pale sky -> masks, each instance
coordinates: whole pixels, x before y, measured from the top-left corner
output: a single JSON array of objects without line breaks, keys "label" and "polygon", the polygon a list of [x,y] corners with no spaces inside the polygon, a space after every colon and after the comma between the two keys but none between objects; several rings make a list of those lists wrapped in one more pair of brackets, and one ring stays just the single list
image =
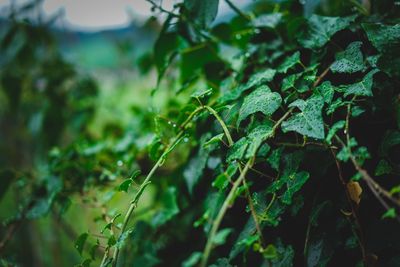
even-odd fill
[{"label": "pale sky", "polygon": [[[63,26],[65,27],[83,30],[98,30],[126,26],[131,20],[129,13],[133,15],[135,19],[139,20],[149,17],[151,14],[151,5],[145,0],[44,0],[43,9],[45,15],[49,16],[62,9],[64,10]],[[0,0],[0,10],[9,6],[11,1],[18,4],[25,3],[29,0]],[[171,10],[174,4],[180,0],[163,0],[162,3],[164,9]],[[227,12],[229,9],[224,0],[220,0],[219,14]],[[249,0],[235,0],[234,3],[240,6],[250,2]]]}]

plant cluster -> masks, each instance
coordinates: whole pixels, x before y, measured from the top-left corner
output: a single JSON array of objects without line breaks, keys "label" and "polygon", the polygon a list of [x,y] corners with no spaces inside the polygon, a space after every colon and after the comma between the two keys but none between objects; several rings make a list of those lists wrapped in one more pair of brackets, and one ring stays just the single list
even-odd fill
[{"label": "plant cluster", "polygon": [[[241,10],[230,1],[224,1],[236,14],[229,22],[215,23],[219,0],[186,0],[171,11],[152,1],[154,11],[166,17],[152,56],[148,58],[158,72],[157,90],[175,90],[174,95],[157,116],[151,111],[136,111],[135,124],[121,132],[113,131],[100,141],[83,139],[64,149],[51,151],[49,162],[47,188],[57,184],[52,201],[67,199],[77,192],[103,211],[95,221],[103,226],[101,233],[86,232],[78,237],[75,246],[84,256],[82,265],[86,267],[97,260],[103,266],[310,266],[400,266],[399,210],[400,206],[399,160],[400,136],[400,7],[398,1],[339,1],[328,8],[318,7],[315,14],[307,14],[311,5],[307,0],[304,7],[297,1],[255,2],[250,10]],[[113,206],[112,201],[116,198],[130,199],[127,207]],[[27,207],[28,214],[35,209]]]}]

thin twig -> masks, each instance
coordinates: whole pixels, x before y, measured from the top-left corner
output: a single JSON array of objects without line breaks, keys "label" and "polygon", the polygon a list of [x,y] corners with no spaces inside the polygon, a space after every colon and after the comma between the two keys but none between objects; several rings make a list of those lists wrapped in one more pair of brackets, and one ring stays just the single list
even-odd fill
[{"label": "thin twig", "polygon": [[364,237],[357,210],[351,197],[347,187],[347,184],[343,176],[341,167],[336,155],[335,151],[331,148],[331,152],[336,164],[338,175],[344,189],[347,200],[350,207],[352,211],[352,215],[357,228],[357,238],[362,254],[364,261],[366,260],[365,240]]}]

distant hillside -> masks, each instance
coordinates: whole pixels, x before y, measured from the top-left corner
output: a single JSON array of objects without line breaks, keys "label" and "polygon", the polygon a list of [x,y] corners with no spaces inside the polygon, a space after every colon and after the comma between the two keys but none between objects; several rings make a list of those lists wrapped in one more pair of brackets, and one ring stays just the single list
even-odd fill
[{"label": "distant hillside", "polygon": [[158,24],[153,22],[140,26],[133,24],[127,27],[109,30],[94,32],[64,31],[60,30],[54,30],[55,35],[65,56],[76,64],[88,69],[107,68],[131,67],[137,57],[145,52],[150,50],[155,39],[159,28]]}]

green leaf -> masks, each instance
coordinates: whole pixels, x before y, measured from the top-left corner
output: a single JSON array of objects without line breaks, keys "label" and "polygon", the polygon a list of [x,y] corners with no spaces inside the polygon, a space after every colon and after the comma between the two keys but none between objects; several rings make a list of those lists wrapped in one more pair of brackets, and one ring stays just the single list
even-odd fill
[{"label": "green leaf", "polygon": [[219,134],[215,136],[214,136],[206,142],[204,143],[203,147],[205,148],[209,147],[209,146],[214,144],[221,143],[225,134],[224,133],[220,133],[222,134]]},{"label": "green leaf", "polygon": [[364,61],[362,52],[361,52],[360,48],[362,44],[361,42],[354,42],[349,44],[345,51],[337,53],[335,57],[336,57],[336,61],[332,64],[330,68],[333,73],[353,73],[361,71],[365,69]]},{"label": "green leaf", "polygon": [[268,82],[272,81],[276,73],[276,70],[267,68],[268,69],[266,69],[259,71],[252,75],[248,81],[245,86],[246,89],[244,90],[250,89],[254,87],[259,86]]},{"label": "green leaf", "polygon": [[272,81],[276,73],[276,70],[267,68],[267,69],[262,70],[257,72],[253,74],[245,84],[241,84],[234,89],[228,92],[222,96],[220,102],[224,102],[228,101],[235,100],[240,97],[241,94],[247,90],[251,89],[251,88],[259,86],[271,81]]},{"label": "green leaf", "polygon": [[375,175],[377,176],[381,176],[386,174],[390,174],[393,170],[393,169],[389,162],[383,159],[381,160],[380,160],[375,170]]},{"label": "green leaf", "polygon": [[331,246],[325,235],[317,234],[312,234],[310,238],[309,244],[307,248],[307,253],[306,258],[307,262],[307,266],[312,267],[323,267],[327,266],[328,263],[333,255],[334,251]]},{"label": "green leaf", "polygon": [[326,138],[326,142],[329,144],[331,144],[331,141],[332,139],[339,130],[344,128],[345,124],[345,121],[343,120],[341,120],[337,122],[330,128]]},{"label": "green leaf", "polygon": [[84,233],[80,235],[77,239],[75,243],[75,247],[81,256],[82,254],[82,252],[87,239],[89,235],[88,233]]},{"label": "green leaf", "polygon": [[351,149],[356,146],[357,146],[358,143],[357,142],[354,138],[351,138],[349,143],[348,146],[342,148],[341,150],[337,155],[337,159],[341,160],[339,161],[347,162],[349,159],[351,155]]},{"label": "green leaf", "polygon": [[212,88],[207,88],[209,89],[201,88],[203,89],[199,89],[194,92],[191,96],[191,97],[196,98],[201,98],[212,94],[213,90]]},{"label": "green leaf", "polygon": [[252,130],[251,131],[248,136],[248,139],[249,145],[246,152],[246,158],[249,158],[256,154],[257,151],[261,144],[267,139],[273,135],[272,126],[273,128],[272,123],[267,122],[263,124],[258,126]]},{"label": "green leaf", "polygon": [[241,160],[243,157],[249,144],[249,143],[246,137],[243,137],[236,142],[234,144],[228,151],[227,158],[227,162],[231,162],[237,160]]},{"label": "green leaf", "polygon": [[292,267],[293,265],[294,253],[295,255],[294,250],[292,246],[288,245],[289,246],[285,246],[282,242],[279,238],[275,245],[278,256],[275,258],[271,260],[272,266],[275,267]]},{"label": "green leaf", "polygon": [[214,245],[221,245],[225,244],[227,238],[233,231],[233,229],[229,228],[228,228],[220,230],[214,237],[213,242]]},{"label": "green leaf", "polygon": [[154,227],[158,227],[164,224],[170,220],[177,214],[179,213],[179,208],[177,202],[177,195],[176,188],[174,187],[168,187],[164,192],[162,196],[161,197],[161,202],[163,205],[163,207],[159,209],[159,212],[155,214],[155,215],[152,220],[152,224]]},{"label": "green leaf", "polygon": [[314,13],[308,20],[308,28],[305,34],[299,37],[299,41],[303,46],[307,48],[314,49],[320,48],[326,44],[331,38],[335,33],[346,28],[355,20],[356,16],[342,17],[330,17],[315,15]]},{"label": "green leaf", "polygon": [[297,64],[301,63],[300,58],[300,52],[298,51],[292,55],[286,58],[283,62],[278,68],[277,71],[280,73],[286,73],[287,71],[288,70],[293,67]]},{"label": "green leaf", "polygon": [[196,265],[200,260],[202,256],[202,253],[197,251],[196,251],[192,253],[189,258],[185,260],[182,264],[182,267],[191,267],[196,266]]},{"label": "green leaf", "polygon": [[283,92],[289,90],[287,89],[295,88],[296,81],[301,77],[302,73],[298,73],[287,76],[283,79],[281,89]]},{"label": "green leaf", "polygon": [[262,253],[264,258],[269,259],[273,259],[278,257],[278,255],[276,247],[272,244],[268,244],[266,248],[264,249]]},{"label": "green leaf", "polygon": [[216,63],[216,62],[221,63],[222,61],[218,55],[216,46],[210,42],[204,42],[195,46],[187,48],[181,51],[180,69],[181,73],[181,80],[182,84],[198,76],[199,72],[203,71],[203,69],[207,64]]},{"label": "green leaf", "polygon": [[259,87],[254,91],[247,96],[244,100],[244,102],[240,109],[239,113],[239,117],[236,125],[240,125],[240,122],[248,117],[248,116],[257,112],[260,112],[267,116],[270,116],[280,107],[282,100],[281,96],[277,92],[272,92],[268,86],[264,85]]},{"label": "green leaf", "polygon": [[107,244],[109,247],[113,247],[117,242],[117,241],[114,235],[112,235],[108,238],[107,243]]},{"label": "green leaf", "polygon": [[361,24],[366,33],[369,39],[372,44],[378,51],[383,52],[390,49],[394,48],[398,48],[400,45],[400,24],[393,25],[375,24],[367,23],[369,24]]},{"label": "green leaf", "polygon": [[178,50],[181,45],[181,41],[179,35],[175,32],[166,32],[162,31],[159,36],[154,46],[154,58],[156,67],[158,71],[158,80],[160,81],[166,70],[168,66],[177,53]]},{"label": "green leaf", "polygon": [[229,165],[226,171],[218,175],[212,183],[212,186],[218,188],[219,190],[223,190],[224,189],[228,186],[229,182],[235,173],[237,172],[238,167],[235,163],[235,165]]},{"label": "green leaf", "polygon": [[389,153],[393,147],[400,145],[400,131],[390,130],[388,130],[385,134],[380,145],[379,150],[379,154],[381,157],[385,157],[389,155]]},{"label": "green leaf", "polygon": [[373,96],[372,89],[373,79],[373,75],[379,71],[375,69],[371,70],[368,74],[367,73],[361,81],[354,84],[347,85],[343,85],[339,87],[340,91],[344,92],[345,97],[349,95],[364,96]]},{"label": "green leaf", "polygon": [[271,155],[267,158],[267,161],[274,170],[279,171],[280,162],[282,155],[283,149],[285,148],[281,147],[272,151]]},{"label": "green leaf", "polygon": [[129,178],[125,180],[119,185],[118,189],[119,191],[123,191],[127,192],[133,181],[131,178]]},{"label": "green leaf", "polygon": [[7,190],[15,176],[14,172],[10,170],[0,170],[0,179],[1,183],[0,192],[0,200],[7,191]]},{"label": "green leaf", "polygon": [[302,187],[309,178],[310,177],[309,173],[305,172],[300,172],[293,175],[295,176],[290,176],[286,184],[287,184],[287,188],[282,197],[282,202],[289,205],[292,203],[292,199],[294,194],[302,188]]},{"label": "green leaf", "polygon": [[218,12],[218,8],[219,0],[184,0],[184,4],[187,9],[189,13],[190,18],[198,25],[202,28],[206,28],[213,22],[216,17]]},{"label": "green leaf", "polygon": [[127,192],[132,183],[135,178],[139,176],[141,172],[140,170],[137,170],[132,173],[131,177],[125,180],[119,185],[118,189],[119,191],[123,191]]},{"label": "green leaf", "polygon": [[282,128],[283,132],[295,131],[305,136],[311,137],[317,139],[324,139],[325,135],[324,132],[324,128],[322,116],[322,108],[324,104],[323,98],[318,96],[313,96],[305,101],[300,99],[290,104],[289,107],[295,107],[300,108],[301,112],[294,115],[290,118],[282,123]]},{"label": "green leaf", "polygon": [[190,194],[192,194],[194,188],[197,184],[202,175],[205,168],[206,167],[210,152],[214,149],[213,148],[208,140],[210,138],[210,134],[206,134],[201,137],[199,149],[196,155],[190,159],[183,173],[183,176],[186,182]]},{"label": "green leaf", "polygon": [[332,85],[330,81],[325,81],[317,87],[315,89],[323,98],[325,102],[325,103],[329,104],[332,102],[334,94],[335,89],[333,85]]},{"label": "green leaf", "polygon": [[388,218],[396,218],[396,212],[395,208],[391,208],[389,209],[383,214],[381,218],[383,219]]}]

